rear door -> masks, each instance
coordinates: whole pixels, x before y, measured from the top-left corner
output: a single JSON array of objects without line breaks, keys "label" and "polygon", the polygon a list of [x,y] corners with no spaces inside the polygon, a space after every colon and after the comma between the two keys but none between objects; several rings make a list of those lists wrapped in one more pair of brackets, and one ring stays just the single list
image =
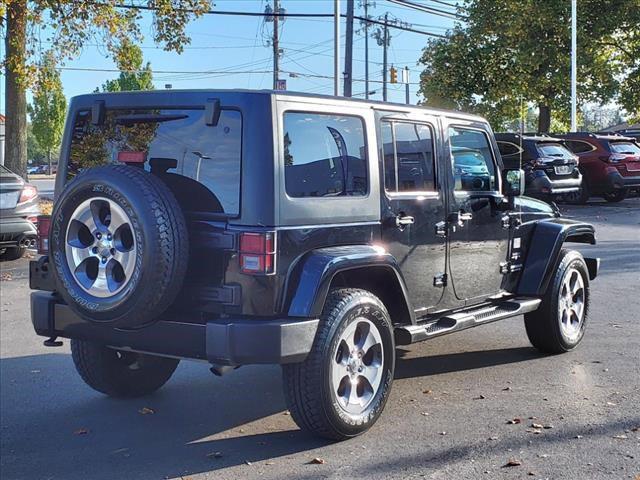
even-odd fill
[{"label": "rear door", "polygon": [[439,304],[443,295],[445,281],[446,243],[444,226],[445,214],[445,203],[438,164],[438,157],[442,151],[442,145],[437,118],[429,115],[415,114],[396,114],[390,115],[380,112],[377,116],[380,159],[382,167],[382,238],[388,251],[393,254],[399,264],[407,286],[411,301],[417,316],[427,313]]},{"label": "rear door", "polygon": [[504,199],[500,191],[501,182],[499,166],[489,132],[481,123],[457,121],[445,127],[450,155],[449,168],[449,180],[451,184],[448,209],[450,274],[456,298],[469,304],[478,302],[501,291],[503,279],[500,266],[507,258],[509,239],[509,227],[508,216],[498,208]]}]

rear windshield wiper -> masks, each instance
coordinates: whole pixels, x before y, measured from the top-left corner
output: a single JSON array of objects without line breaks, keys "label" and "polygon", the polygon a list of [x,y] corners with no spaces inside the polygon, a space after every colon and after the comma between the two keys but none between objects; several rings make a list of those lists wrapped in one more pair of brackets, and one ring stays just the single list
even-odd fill
[{"label": "rear windshield wiper", "polygon": [[127,125],[141,123],[157,123],[183,119],[188,118],[188,115],[182,114],[131,114],[127,115],[123,115],[116,117],[116,124]]}]

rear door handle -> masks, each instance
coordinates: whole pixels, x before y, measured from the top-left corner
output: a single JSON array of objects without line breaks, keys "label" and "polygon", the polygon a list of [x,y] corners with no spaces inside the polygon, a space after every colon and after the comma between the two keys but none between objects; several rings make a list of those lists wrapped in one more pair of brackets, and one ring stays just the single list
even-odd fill
[{"label": "rear door handle", "polygon": [[396,226],[400,228],[404,228],[408,225],[412,225],[415,221],[413,216],[404,216],[400,215],[396,217]]},{"label": "rear door handle", "polygon": [[460,211],[453,213],[449,216],[449,221],[454,224],[460,227],[464,226],[465,222],[471,221],[473,217],[472,213]]}]

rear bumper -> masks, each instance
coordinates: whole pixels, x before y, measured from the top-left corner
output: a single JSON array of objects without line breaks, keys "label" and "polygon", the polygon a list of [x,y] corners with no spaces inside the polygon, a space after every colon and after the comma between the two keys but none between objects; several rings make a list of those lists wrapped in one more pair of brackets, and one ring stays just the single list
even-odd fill
[{"label": "rear bumper", "polygon": [[607,186],[609,190],[613,190],[625,188],[636,187],[640,186],[640,171],[637,176],[622,176],[618,171],[612,171],[607,174]]},{"label": "rear bumper", "polygon": [[19,217],[4,217],[0,216],[0,247],[13,246],[17,245],[19,241],[25,238],[35,239],[37,232],[35,225],[25,218]]},{"label": "rear bumper", "polygon": [[579,191],[582,180],[582,175],[575,176],[569,176],[565,179],[550,179],[544,171],[536,171],[534,178],[530,181],[526,187],[526,194],[557,195]]},{"label": "rear bumper", "polygon": [[217,319],[202,323],[192,323],[171,319],[163,319],[150,326],[136,330],[117,329],[87,321],[78,316],[66,305],[49,292],[37,291],[31,293],[31,315],[34,328],[38,336],[74,338],[98,342],[114,347],[168,356],[204,360],[221,365],[270,364],[296,363],[305,360],[313,344],[318,324],[318,319]]}]

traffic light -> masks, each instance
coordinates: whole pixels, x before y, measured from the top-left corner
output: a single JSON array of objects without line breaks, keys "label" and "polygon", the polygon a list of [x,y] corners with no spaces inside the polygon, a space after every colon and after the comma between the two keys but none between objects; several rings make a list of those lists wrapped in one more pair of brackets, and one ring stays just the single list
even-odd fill
[{"label": "traffic light", "polygon": [[397,78],[397,70],[396,68],[392,66],[390,69],[390,83],[394,84],[397,83],[398,83]]}]

